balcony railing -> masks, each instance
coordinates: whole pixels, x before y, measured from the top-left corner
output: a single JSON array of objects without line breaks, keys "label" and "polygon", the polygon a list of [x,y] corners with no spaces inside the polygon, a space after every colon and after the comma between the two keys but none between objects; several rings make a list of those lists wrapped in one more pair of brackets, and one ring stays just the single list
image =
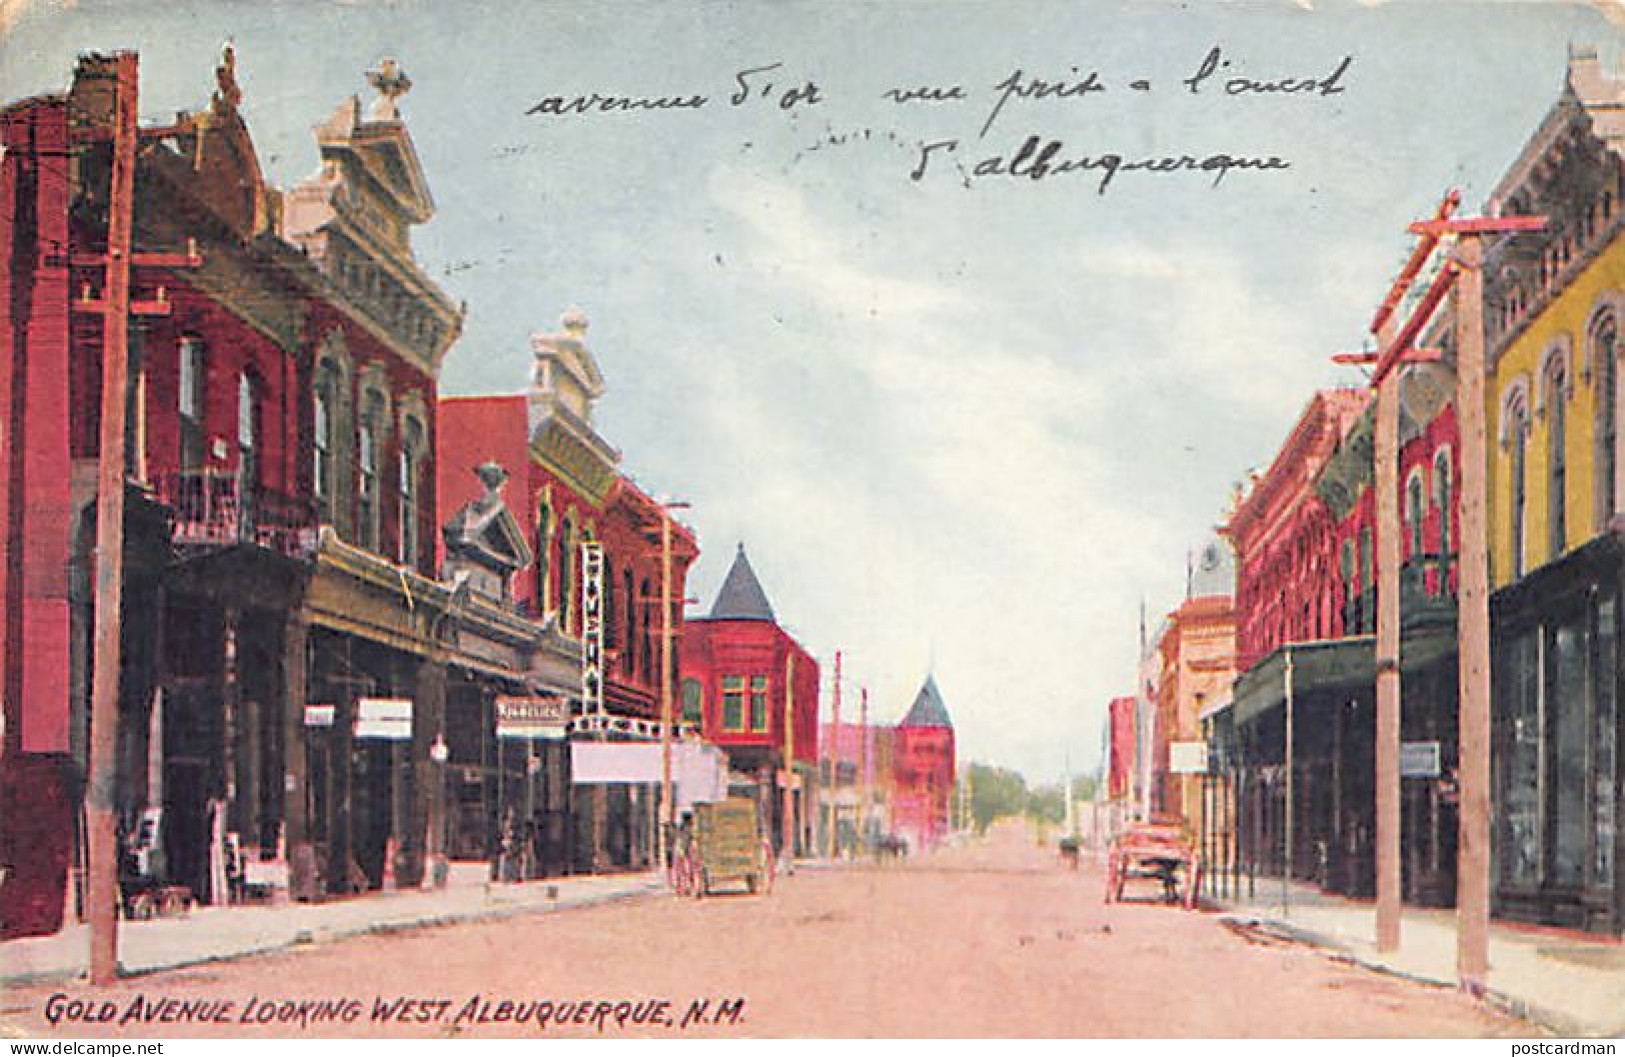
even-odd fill
[{"label": "balcony railing", "polygon": [[1454,622],[1456,615],[1455,555],[1418,554],[1407,561],[1401,567],[1400,588],[1401,626],[1405,630],[1439,621]]},{"label": "balcony railing", "polygon": [[213,470],[180,471],[160,477],[156,483],[159,498],[173,510],[173,541],[178,547],[217,548],[247,545],[271,550],[291,557],[307,558],[315,552],[318,526],[313,503],[256,484],[246,487],[238,474]]},{"label": "balcony railing", "polygon": [[[1400,570],[1399,591],[1402,629],[1407,629],[1438,619],[1453,619],[1456,611],[1455,554],[1441,555],[1417,555],[1403,563]],[[1344,635],[1371,634],[1376,631],[1376,593],[1374,587],[1350,596],[1343,609]]]}]

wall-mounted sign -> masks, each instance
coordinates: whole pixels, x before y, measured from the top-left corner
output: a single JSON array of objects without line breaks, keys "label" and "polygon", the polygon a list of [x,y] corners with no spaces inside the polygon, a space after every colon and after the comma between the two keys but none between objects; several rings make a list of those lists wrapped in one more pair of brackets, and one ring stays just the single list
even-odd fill
[{"label": "wall-mounted sign", "polygon": [[1207,743],[1203,741],[1169,742],[1169,768],[1171,773],[1182,774],[1206,774],[1209,756]]},{"label": "wall-mounted sign", "polygon": [[603,629],[603,551],[600,543],[588,540],[580,545],[582,568],[582,695],[584,713],[591,717],[603,712],[602,669]]},{"label": "wall-mounted sign", "polygon": [[357,714],[355,726],[355,737],[359,739],[410,740],[412,735],[412,700],[401,698],[370,698],[364,697],[357,700]]},{"label": "wall-mounted sign", "polygon": [[1399,761],[1400,777],[1405,778],[1437,778],[1442,774],[1441,751],[1440,741],[1420,741],[1418,742],[1405,742],[1401,744]]},{"label": "wall-mounted sign", "polygon": [[304,712],[304,726],[309,727],[316,727],[331,728],[334,724],[336,708],[329,704],[306,704]]},{"label": "wall-mounted sign", "polygon": [[499,738],[531,740],[562,740],[566,735],[570,719],[569,701],[560,697],[532,697],[498,696],[496,700],[496,733]]}]

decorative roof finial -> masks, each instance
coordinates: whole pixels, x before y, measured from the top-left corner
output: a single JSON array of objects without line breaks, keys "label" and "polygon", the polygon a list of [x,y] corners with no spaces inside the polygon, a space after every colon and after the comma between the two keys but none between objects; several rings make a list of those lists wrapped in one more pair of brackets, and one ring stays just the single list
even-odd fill
[{"label": "decorative roof finial", "polygon": [[588,329],[589,321],[585,312],[580,307],[571,307],[561,317],[561,324],[568,335],[579,340]]},{"label": "decorative roof finial", "polygon": [[412,83],[395,58],[382,58],[376,69],[366,72],[367,80],[380,95],[373,103],[371,114],[376,120],[399,121],[398,99],[412,88]]},{"label": "decorative roof finial", "polygon": [[215,69],[217,88],[212,97],[212,108],[218,113],[224,113],[237,107],[241,103],[242,93],[235,75],[235,47],[228,41],[222,48],[221,62]]}]

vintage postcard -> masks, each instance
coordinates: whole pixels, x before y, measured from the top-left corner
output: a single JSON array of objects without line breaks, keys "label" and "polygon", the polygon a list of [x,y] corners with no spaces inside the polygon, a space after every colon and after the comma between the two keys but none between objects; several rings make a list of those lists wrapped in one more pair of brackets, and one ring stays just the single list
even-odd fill
[{"label": "vintage postcard", "polygon": [[70,1039],[1602,1037],[1625,1032],[1624,622],[1625,4],[1410,0],[762,0],[267,0],[2,0],[0,36],[0,1027],[13,1050]]}]

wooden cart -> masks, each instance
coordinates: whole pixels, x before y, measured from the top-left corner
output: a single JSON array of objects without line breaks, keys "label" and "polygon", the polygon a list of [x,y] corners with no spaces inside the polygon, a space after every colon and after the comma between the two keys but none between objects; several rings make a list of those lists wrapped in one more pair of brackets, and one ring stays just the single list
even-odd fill
[{"label": "wooden cart", "polygon": [[761,833],[756,802],[752,798],[737,797],[714,803],[697,804],[692,821],[674,851],[671,882],[673,890],[679,894],[701,898],[720,888],[740,885],[749,893],[764,893],[771,890],[774,858],[771,846]]},{"label": "wooden cart", "polygon": [[1201,874],[1200,859],[1179,825],[1153,822],[1131,825],[1112,842],[1107,863],[1105,902],[1110,903],[1121,900],[1128,881],[1134,879],[1152,880],[1160,885],[1163,901],[1182,904],[1188,909],[1194,909],[1197,903]]}]

